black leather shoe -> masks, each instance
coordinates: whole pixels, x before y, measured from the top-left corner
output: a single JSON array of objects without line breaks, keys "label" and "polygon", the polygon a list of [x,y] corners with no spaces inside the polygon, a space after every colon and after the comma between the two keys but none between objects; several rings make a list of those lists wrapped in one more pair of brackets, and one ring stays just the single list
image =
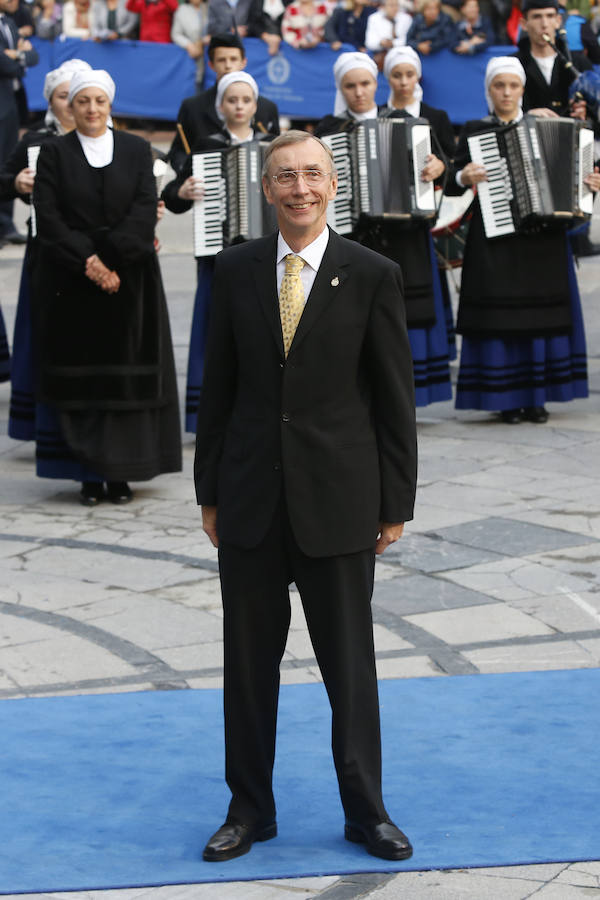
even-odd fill
[{"label": "black leather shoe", "polygon": [[209,840],[203,851],[203,859],[206,861],[223,862],[248,853],[253,843],[269,840],[277,836],[277,823],[272,823],[265,826],[251,826],[240,824],[233,824],[225,823]]},{"label": "black leather shoe", "polygon": [[118,504],[128,504],[133,498],[133,494],[129,486],[126,482],[107,482],[107,496],[111,503]]},{"label": "black leather shoe", "polygon": [[518,424],[522,422],[522,413],[520,409],[513,409],[509,410],[505,410],[501,412],[501,417],[502,421],[506,424]]},{"label": "black leather shoe", "polygon": [[346,823],[345,828],[345,839],[355,843],[365,843],[367,851],[372,855],[385,859],[396,860],[403,860],[412,856],[413,849],[407,836],[396,826],[390,822],[384,822],[373,825],[361,825],[354,823]]},{"label": "black leather shoe", "polygon": [[549,414],[544,406],[537,406],[537,407],[524,408],[524,419],[530,422],[538,424],[543,424],[547,422],[549,417]]},{"label": "black leather shoe", "polygon": [[104,490],[104,486],[102,482],[83,482],[80,493],[80,501],[82,505],[89,506],[96,506],[105,498]]},{"label": "black leather shoe", "polygon": [[27,243],[27,236],[16,231],[3,235],[3,240],[8,243],[15,245],[21,245]]}]

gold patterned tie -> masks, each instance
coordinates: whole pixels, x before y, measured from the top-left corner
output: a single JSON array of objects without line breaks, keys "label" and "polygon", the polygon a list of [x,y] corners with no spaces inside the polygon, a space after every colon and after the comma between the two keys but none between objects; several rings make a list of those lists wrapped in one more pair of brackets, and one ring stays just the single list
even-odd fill
[{"label": "gold patterned tie", "polygon": [[305,264],[304,260],[295,254],[288,254],[285,258],[285,272],[282,280],[279,297],[279,304],[285,356],[287,357],[292,342],[305,304],[304,290],[300,273]]}]

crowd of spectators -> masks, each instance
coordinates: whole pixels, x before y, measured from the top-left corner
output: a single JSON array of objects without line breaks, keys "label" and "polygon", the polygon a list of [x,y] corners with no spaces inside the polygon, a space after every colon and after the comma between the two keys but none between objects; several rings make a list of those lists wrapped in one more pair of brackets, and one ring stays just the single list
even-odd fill
[{"label": "crowd of spectators", "polygon": [[[172,42],[182,47],[196,63],[198,88],[203,84],[206,47],[214,34],[235,33],[241,38],[254,37],[263,39],[272,55],[277,54],[282,40],[297,49],[310,49],[324,42],[336,51],[347,45],[372,54],[381,71],[388,49],[406,44],[425,57],[447,48],[460,55],[474,55],[492,44],[518,43],[521,36],[521,0],[379,0],[283,0],[61,0],[14,0],[16,7],[13,17],[22,38],[35,37],[51,40],[64,36],[102,42],[128,38],[165,43]],[[584,52],[593,63],[600,62],[600,6],[590,5],[590,0],[568,0],[563,13],[567,44],[575,52]]]}]

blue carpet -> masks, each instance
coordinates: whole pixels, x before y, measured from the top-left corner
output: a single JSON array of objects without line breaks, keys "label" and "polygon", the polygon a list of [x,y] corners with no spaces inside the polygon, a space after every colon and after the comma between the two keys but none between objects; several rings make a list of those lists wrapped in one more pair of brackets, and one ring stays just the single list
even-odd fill
[{"label": "blue carpet", "polygon": [[600,742],[600,669],[386,681],[380,684],[384,739],[384,783],[388,810],[414,841],[415,855],[405,863],[389,863],[367,855],[362,847],[343,841],[341,812],[329,748],[329,710],[322,685],[290,685],[282,688],[276,780],[280,837],[254,846],[250,854],[224,864],[202,863],[202,844],[223,819],[229,794],[222,781],[221,697],[220,691],[174,691],[16,700],[0,702],[0,893],[43,892],[416,869],[492,866],[595,859],[599,857],[600,801],[597,773]]}]

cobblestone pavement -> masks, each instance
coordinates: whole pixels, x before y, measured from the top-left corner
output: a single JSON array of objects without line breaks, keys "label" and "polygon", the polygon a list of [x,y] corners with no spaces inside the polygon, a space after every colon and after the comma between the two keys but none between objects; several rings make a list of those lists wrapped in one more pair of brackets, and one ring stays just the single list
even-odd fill
[{"label": "cobblestone pavement", "polygon": [[[587,326],[592,394],[587,401],[550,405],[549,424],[509,426],[484,413],[456,413],[449,402],[419,412],[420,486],[416,515],[400,545],[378,562],[373,611],[380,678],[423,676],[441,678],[469,673],[597,667],[600,663],[600,325],[597,288],[600,257],[581,262],[580,277]],[[135,502],[122,508],[106,504],[91,510],[78,505],[76,484],[36,479],[33,473],[33,446],[6,438],[9,386],[0,389],[0,699],[80,693],[216,687],[221,684],[221,616],[215,552],[202,532],[192,487],[193,440],[185,437],[184,472],[135,486]],[[68,900],[160,900],[286,898],[448,900],[455,898],[600,898],[600,862],[495,869],[315,878],[279,881],[43,895]],[[160,226],[163,243],[161,258],[172,320],[180,385],[183,389],[196,266],[191,256],[189,216],[169,217]],[[319,675],[296,595],[282,675],[285,683],[313,682]],[[20,247],[0,251],[0,297],[11,331],[22,252]],[[198,835],[199,850],[206,835]]]}]

